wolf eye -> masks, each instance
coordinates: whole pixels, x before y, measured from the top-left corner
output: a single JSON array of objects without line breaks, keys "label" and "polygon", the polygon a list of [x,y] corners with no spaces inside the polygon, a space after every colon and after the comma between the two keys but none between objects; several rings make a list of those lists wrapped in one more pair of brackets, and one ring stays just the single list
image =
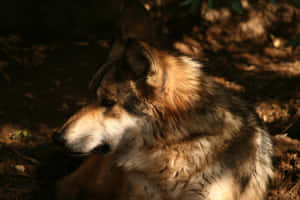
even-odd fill
[{"label": "wolf eye", "polygon": [[110,108],[111,107],[115,105],[117,103],[115,101],[110,99],[104,98],[102,99],[101,100],[100,105],[104,107]]}]

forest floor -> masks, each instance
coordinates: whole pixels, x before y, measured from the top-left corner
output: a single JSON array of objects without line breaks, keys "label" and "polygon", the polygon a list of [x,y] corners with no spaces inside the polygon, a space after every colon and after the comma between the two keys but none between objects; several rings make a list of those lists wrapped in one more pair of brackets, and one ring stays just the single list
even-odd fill
[{"label": "forest floor", "polygon": [[[181,15],[169,14],[164,22],[163,33],[170,38],[173,49],[187,55],[210,63],[205,69],[216,81],[241,94],[252,103],[259,116],[268,128],[273,138],[275,149],[274,163],[275,169],[275,177],[272,182],[266,200],[300,200],[300,45],[293,47],[285,45],[290,39],[295,38],[300,34],[300,11],[288,4],[279,4],[269,9],[268,5],[262,3],[251,9],[247,10],[247,18],[232,14],[230,9],[211,10],[205,13],[200,20],[191,14]],[[21,34],[2,34],[0,38],[0,199],[10,200],[45,199],[53,199],[53,185],[61,177],[76,168],[80,160],[71,159],[65,156],[62,151],[55,146],[51,139],[53,132],[74,112],[89,101],[89,93],[87,86],[89,81],[100,65],[104,62],[109,49],[108,40],[97,40],[96,45],[89,46],[87,41],[70,41],[66,42],[35,40],[29,39]]]}]

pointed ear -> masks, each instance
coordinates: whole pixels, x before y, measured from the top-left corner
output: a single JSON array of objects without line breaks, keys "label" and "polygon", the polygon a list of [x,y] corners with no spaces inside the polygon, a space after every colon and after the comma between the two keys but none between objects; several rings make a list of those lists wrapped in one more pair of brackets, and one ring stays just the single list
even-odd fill
[{"label": "pointed ear", "polygon": [[101,81],[106,73],[111,67],[112,64],[117,61],[122,59],[125,50],[126,42],[120,41],[121,40],[116,40],[113,44],[110,50],[108,57],[106,61],[98,70],[93,76],[92,79],[89,84],[89,89],[92,91],[96,90],[100,84]]},{"label": "pointed ear", "polygon": [[134,40],[128,40],[126,53],[125,54],[125,60],[129,67],[134,73],[137,78],[145,77],[154,74],[156,70],[156,57],[154,53],[152,48],[146,44],[145,43]]},{"label": "pointed ear", "polygon": [[134,73],[137,79],[144,79],[146,84],[154,88],[164,90],[165,84],[167,81],[167,72],[163,65],[161,67],[161,63],[158,50],[154,48],[143,42],[139,41],[130,40],[128,43],[125,55],[126,62],[131,71]]}]

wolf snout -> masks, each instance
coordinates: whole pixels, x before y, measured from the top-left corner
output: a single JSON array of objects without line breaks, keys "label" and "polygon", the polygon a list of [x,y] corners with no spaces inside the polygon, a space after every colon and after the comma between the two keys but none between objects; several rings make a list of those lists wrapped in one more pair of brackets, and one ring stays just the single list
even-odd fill
[{"label": "wolf snout", "polygon": [[66,142],[66,141],[62,134],[55,132],[52,136],[53,141],[57,144],[63,146],[65,146]]}]

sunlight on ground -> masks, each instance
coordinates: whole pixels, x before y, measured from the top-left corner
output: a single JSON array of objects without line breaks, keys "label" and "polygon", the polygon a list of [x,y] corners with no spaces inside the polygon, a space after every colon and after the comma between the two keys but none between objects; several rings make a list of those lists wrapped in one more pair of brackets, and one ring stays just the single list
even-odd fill
[{"label": "sunlight on ground", "polygon": [[6,124],[4,125],[0,125],[0,143],[11,144],[9,143],[14,143],[15,141],[11,139],[11,137],[13,134],[15,132],[21,129],[22,128],[18,125],[14,124]]}]

